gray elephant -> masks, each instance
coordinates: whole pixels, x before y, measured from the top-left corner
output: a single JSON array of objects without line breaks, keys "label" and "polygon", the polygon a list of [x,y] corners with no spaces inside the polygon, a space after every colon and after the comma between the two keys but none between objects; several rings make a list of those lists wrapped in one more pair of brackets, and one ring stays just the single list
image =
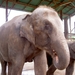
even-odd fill
[{"label": "gray elephant", "polygon": [[[45,63],[46,65],[45,51],[49,53],[51,56],[53,60],[54,66],[59,69],[63,69],[67,67],[69,63],[70,59],[70,56],[68,46],[63,33],[61,30],[61,27],[62,23],[57,13],[56,12],[56,11],[49,7],[45,6],[41,6],[37,8],[30,14],[26,14],[18,16],[9,21],[0,27],[0,54],[2,58],[2,61],[4,61],[4,63],[8,62],[8,75],[21,75],[22,69],[25,62],[28,62],[34,60],[35,74],[36,75],[46,75],[46,67]],[[54,50],[49,50],[52,48]],[[5,67],[5,63],[3,66]]]},{"label": "gray elephant", "polygon": [[[65,75],[73,75],[74,70],[74,66],[75,56],[75,41],[68,41],[68,45],[70,53],[70,62],[67,68],[66,67],[66,71]],[[49,68],[47,72],[47,75],[53,75],[53,73],[54,73],[56,69],[52,62],[52,58],[51,57],[47,52],[46,56],[47,54],[47,60],[48,68]]]},{"label": "gray elephant", "polygon": [[0,60],[2,69],[1,70],[1,75],[6,75],[6,70],[7,62],[3,60],[2,56],[0,54]]},{"label": "gray elephant", "polygon": [[75,56],[75,41],[73,42],[68,42],[68,44],[70,52],[70,61],[69,65],[66,69],[66,75],[73,75],[74,70],[74,66]]}]

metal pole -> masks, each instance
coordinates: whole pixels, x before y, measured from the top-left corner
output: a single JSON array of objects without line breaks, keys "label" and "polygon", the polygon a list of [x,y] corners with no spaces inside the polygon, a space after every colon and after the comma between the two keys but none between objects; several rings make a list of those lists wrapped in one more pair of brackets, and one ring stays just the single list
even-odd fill
[{"label": "metal pole", "polygon": [[8,0],[6,0],[6,23],[8,20]]},{"label": "metal pole", "polygon": [[65,18],[64,21],[64,28],[65,38],[68,39],[68,21],[67,23],[68,18]]},{"label": "metal pole", "polygon": [[74,23],[74,34],[75,32],[75,21]]},{"label": "metal pole", "polygon": [[71,16],[69,16],[69,20],[70,32],[70,39],[71,37]]}]

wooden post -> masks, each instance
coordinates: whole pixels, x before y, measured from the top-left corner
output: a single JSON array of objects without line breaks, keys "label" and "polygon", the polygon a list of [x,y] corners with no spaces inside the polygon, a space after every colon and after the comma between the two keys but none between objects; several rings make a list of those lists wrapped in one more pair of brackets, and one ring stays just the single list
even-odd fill
[{"label": "wooden post", "polygon": [[67,23],[68,18],[65,18],[64,21],[64,34],[66,39],[68,39],[68,21]]},{"label": "wooden post", "polygon": [[60,14],[61,21],[63,18],[62,15],[63,17],[62,11],[61,9]]},{"label": "wooden post", "polygon": [[6,0],[6,21],[8,21],[8,0]]},{"label": "wooden post", "polygon": [[71,16],[69,16],[69,20],[70,32],[70,39],[71,37]]},{"label": "wooden post", "polygon": [[74,34],[75,32],[75,21],[74,23]]}]

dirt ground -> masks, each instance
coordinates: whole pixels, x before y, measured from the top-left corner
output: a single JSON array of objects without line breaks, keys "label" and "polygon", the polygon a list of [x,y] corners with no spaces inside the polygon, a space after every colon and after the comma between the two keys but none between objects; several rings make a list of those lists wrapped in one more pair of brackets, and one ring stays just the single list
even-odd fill
[{"label": "dirt ground", "polygon": [[[22,75],[35,75],[34,72],[34,62],[30,62],[32,63],[25,63],[23,68]],[[55,75],[65,75],[65,70],[56,70],[54,74]],[[0,74],[1,72],[1,64],[0,66]],[[73,75],[75,75],[75,69],[74,71]],[[7,70],[8,72],[8,67]],[[75,68],[75,64],[74,67]]]},{"label": "dirt ground", "polygon": [[[54,74],[55,75],[65,75],[65,70],[56,70]],[[74,70],[73,74],[74,75],[75,75],[75,71]],[[75,65],[75,62],[74,64],[74,68],[75,69]]]},{"label": "dirt ground", "polygon": [[[24,65],[23,71],[25,71],[25,70],[34,70],[34,62],[31,63],[27,63]],[[65,75],[65,69],[64,70],[58,70],[58,69],[55,71],[54,75]],[[73,75],[75,75],[75,69]],[[75,68],[75,64],[74,64],[74,68]],[[32,75],[34,75],[34,73]],[[29,75],[29,74],[26,74]],[[30,75],[31,75],[31,74]]]}]

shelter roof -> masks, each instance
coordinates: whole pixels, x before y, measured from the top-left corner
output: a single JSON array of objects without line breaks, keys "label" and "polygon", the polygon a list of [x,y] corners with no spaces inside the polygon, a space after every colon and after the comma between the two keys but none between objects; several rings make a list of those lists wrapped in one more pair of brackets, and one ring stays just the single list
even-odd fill
[{"label": "shelter roof", "polygon": [[40,5],[45,5],[49,6],[53,8],[58,12],[61,17],[62,14],[63,17],[61,18],[69,17],[67,16],[74,15],[75,13],[75,0],[4,0],[0,0],[0,7],[4,7],[5,9],[7,2],[8,1],[8,8],[13,9],[25,11],[31,12]]}]

